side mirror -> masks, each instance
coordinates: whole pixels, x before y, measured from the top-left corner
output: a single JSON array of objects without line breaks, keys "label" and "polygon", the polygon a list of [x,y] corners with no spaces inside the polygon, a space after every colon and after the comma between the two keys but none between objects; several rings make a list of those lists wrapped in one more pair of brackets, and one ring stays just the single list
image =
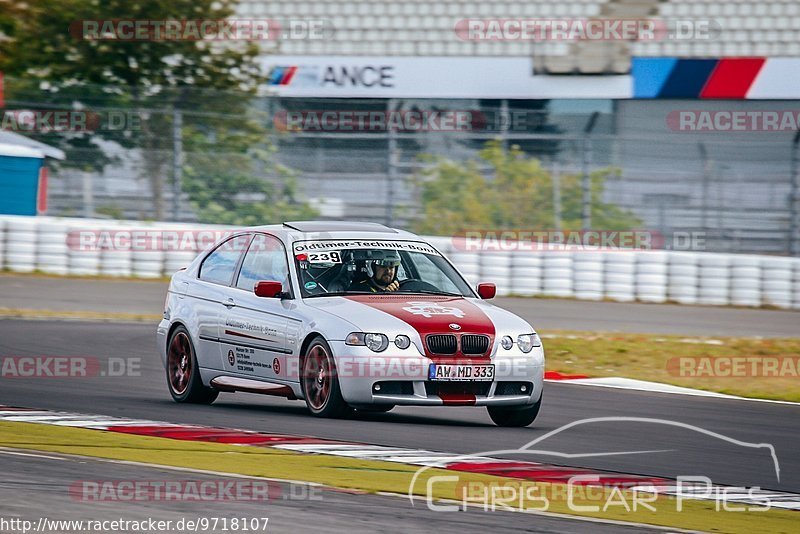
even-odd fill
[{"label": "side mirror", "polygon": [[258,281],[254,288],[254,292],[258,297],[274,298],[280,296],[283,288],[281,282],[275,281]]},{"label": "side mirror", "polygon": [[496,295],[496,285],[492,283],[480,283],[477,287],[477,291],[480,298],[486,300],[494,298]]}]

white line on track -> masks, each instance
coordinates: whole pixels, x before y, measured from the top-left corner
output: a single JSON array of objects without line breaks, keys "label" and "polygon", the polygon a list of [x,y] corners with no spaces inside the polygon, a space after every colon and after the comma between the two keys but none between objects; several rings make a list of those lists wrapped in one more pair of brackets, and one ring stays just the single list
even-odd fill
[{"label": "white line on track", "polygon": [[617,389],[690,396],[739,401],[745,401],[766,403],[795,406],[800,406],[800,402],[755,398],[742,397],[695,389],[680,387],[667,384],[615,377],[608,378],[582,379],[545,379],[546,382],[579,386],[586,386]]},{"label": "white line on track", "polygon": [[29,453],[21,452],[14,450],[10,450],[6,448],[0,448],[0,454],[13,456],[30,457],[63,461],[68,460],[68,458],[59,457],[46,455],[39,453]]}]

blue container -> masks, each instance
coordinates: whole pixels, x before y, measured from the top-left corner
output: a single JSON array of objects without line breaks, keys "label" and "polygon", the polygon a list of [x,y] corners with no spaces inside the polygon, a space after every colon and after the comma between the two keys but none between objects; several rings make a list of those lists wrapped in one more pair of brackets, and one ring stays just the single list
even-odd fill
[{"label": "blue container", "polygon": [[12,145],[6,145],[0,144],[0,214],[27,215],[37,215],[40,183],[40,175],[44,162],[44,156],[38,150]]}]

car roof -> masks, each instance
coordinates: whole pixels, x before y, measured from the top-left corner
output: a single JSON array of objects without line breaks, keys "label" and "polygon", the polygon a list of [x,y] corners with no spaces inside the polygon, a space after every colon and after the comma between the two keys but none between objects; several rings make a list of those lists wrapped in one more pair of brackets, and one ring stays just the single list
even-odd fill
[{"label": "car roof", "polygon": [[262,231],[270,233],[287,242],[306,240],[349,239],[365,239],[406,240],[425,241],[418,236],[409,232],[375,223],[352,221],[293,221],[278,225],[268,225],[246,228],[241,230]]},{"label": "car roof", "polygon": [[285,222],[283,226],[302,232],[321,232],[344,231],[388,233],[399,233],[398,231],[381,224],[375,223],[352,221],[296,221],[292,222]]}]

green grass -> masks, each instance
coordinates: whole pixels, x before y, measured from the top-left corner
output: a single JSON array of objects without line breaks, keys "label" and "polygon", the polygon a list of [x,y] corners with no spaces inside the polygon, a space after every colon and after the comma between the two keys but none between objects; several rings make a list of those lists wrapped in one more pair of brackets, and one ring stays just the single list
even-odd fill
[{"label": "green grass", "polygon": [[48,310],[20,308],[10,308],[0,307],[0,318],[22,319],[59,320],[74,320],[108,322],[121,322],[125,323],[138,322],[156,324],[162,319],[162,315],[154,314],[129,313],[119,312]]},{"label": "green grass", "polygon": [[[746,397],[800,402],[800,378],[790,370],[781,376],[766,376],[759,371],[760,376],[718,376],[714,369],[699,367],[714,360],[697,361],[681,371],[678,358],[757,358],[758,362],[773,358],[793,358],[793,370],[797,371],[797,364],[800,359],[800,338],[753,338],[678,336],[674,335],[589,332],[548,331],[542,334],[545,349],[547,370],[571,374],[581,374],[593,377],[624,377],[665,383]],[[690,376],[693,368],[697,375]]]}]

